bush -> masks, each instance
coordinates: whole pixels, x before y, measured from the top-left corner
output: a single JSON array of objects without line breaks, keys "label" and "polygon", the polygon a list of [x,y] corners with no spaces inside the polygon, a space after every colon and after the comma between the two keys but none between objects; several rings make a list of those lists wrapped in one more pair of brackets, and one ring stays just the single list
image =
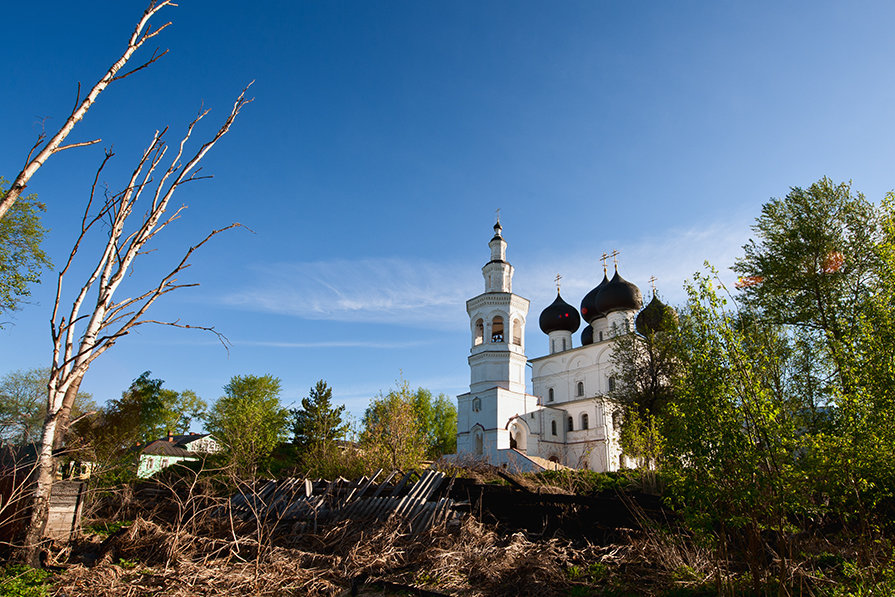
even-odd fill
[{"label": "bush", "polygon": [[48,595],[47,579],[50,575],[44,570],[33,568],[23,565],[8,565],[3,570],[2,581],[0,581],[0,597],[43,597]]}]

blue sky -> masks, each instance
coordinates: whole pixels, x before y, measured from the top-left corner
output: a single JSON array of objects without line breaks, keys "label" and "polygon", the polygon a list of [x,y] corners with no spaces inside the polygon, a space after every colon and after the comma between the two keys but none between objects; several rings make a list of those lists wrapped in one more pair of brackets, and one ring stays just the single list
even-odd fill
[{"label": "blue sky", "polygon": [[[563,274],[563,296],[574,305],[600,280],[599,254],[618,249],[621,274],[647,291],[650,275],[670,303],[682,301],[681,284],[706,258],[724,271],[737,256],[763,201],[823,177],[849,181],[875,201],[895,186],[893,4],[881,2],[309,2],[184,1],[158,15],[174,23],[157,38],[157,46],[171,50],[160,62],[105,91],[69,140],[101,137],[102,145],[53,156],[28,187],[46,203],[47,249],[57,265],[64,262],[103,147],[113,146],[117,156],[103,180],[115,189],[155,130],[170,124],[173,141],[201,106],[213,109],[202,132],[210,135],[244,85],[253,80],[253,102],[203,164],[214,178],[183,187],[175,202],[190,206],[130,278],[124,293],[145,287],[209,230],[237,221],[252,230],[233,230],[205,247],[183,279],[202,283],[158,303],[153,317],[215,327],[233,342],[228,354],[210,334],[166,328],[142,328],[98,359],[82,385],[100,402],[117,396],[145,369],[176,390],[191,388],[212,402],[232,375],[272,373],[283,380],[283,402],[297,401],[318,378],[330,382],[337,400],[359,415],[370,398],[403,375],[410,384],[455,396],[467,387],[468,324],[464,301],[484,289],[480,273],[498,207],[515,270],[514,291],[532,300],[526,339],[530,358],[547,350],[536,317],[553,299],[555,273]],[[0,175],[13,178],[45,120],[49,130],[71,110],[78,80],[90,86],[118,54],[145,4],[118,0],[75,4],[69,2],[13,3],[3,9],[7,26],[2,61],[8,84],[0,102],[4,141],[0,149]],[[55,284],[51,273],[0,333],[0,372],[47,365],[52,355],[48,324]]]}]

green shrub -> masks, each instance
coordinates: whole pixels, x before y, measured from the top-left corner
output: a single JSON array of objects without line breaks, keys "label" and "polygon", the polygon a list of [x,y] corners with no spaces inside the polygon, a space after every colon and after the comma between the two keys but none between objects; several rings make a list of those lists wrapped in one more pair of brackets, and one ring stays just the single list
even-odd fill
[{"label": "green shrub", "polygon": [[3,570],[2,581],[0,581],[0,597],[44,597],[48,594],[47,579],[50,575],[44,570],[33,568],[23,565],[8,565]]}]

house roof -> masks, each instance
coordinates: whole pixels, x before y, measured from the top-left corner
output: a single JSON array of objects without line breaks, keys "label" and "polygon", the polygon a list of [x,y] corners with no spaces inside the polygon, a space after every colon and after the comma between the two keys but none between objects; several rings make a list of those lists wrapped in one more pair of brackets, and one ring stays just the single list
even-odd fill
[{"label": "house roof", "polygon": [[187,457],[196,455],[196,453],[187,448],[188,445],[211,434],[206,433],[204,434],[196,434],[174,435],[169,438],[163,438],[152,441],[146,444],[140,451],[141,454],[154,455],[181,456]]},{"label": "house roof", "polygon": [[160,439],[148,443],[144,448],[140,450],[140,454],[155,455],[178,456],[186,457],[195,455],[194,453],[165,439]]}]

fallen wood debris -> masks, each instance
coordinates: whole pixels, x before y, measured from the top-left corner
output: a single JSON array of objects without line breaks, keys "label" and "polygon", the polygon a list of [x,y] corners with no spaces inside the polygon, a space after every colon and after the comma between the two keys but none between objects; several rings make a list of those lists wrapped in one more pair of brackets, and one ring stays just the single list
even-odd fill
[{"label": "fallen wood debris", "polygon": [[341,478],[331,481],[292,478],[260,481],[253,485],[245,484],[231,497],[229,505],[231,513],[245,520],[253,519],[264,523],[291,524],[294,532],[308,531],[316,532],[319,524],[339,522],[343,520],[383,522],[393,520],[404,526],[412,536],[434,526],[459,522],[459,509],[468,508],[468,504],[457,501],[449,497],[455,477],[448,478],[442,471],[428,470],[422,473],[393,471],[380,483],[375,482],[384,472],[380,468],[375,474],[351,481]]}]

